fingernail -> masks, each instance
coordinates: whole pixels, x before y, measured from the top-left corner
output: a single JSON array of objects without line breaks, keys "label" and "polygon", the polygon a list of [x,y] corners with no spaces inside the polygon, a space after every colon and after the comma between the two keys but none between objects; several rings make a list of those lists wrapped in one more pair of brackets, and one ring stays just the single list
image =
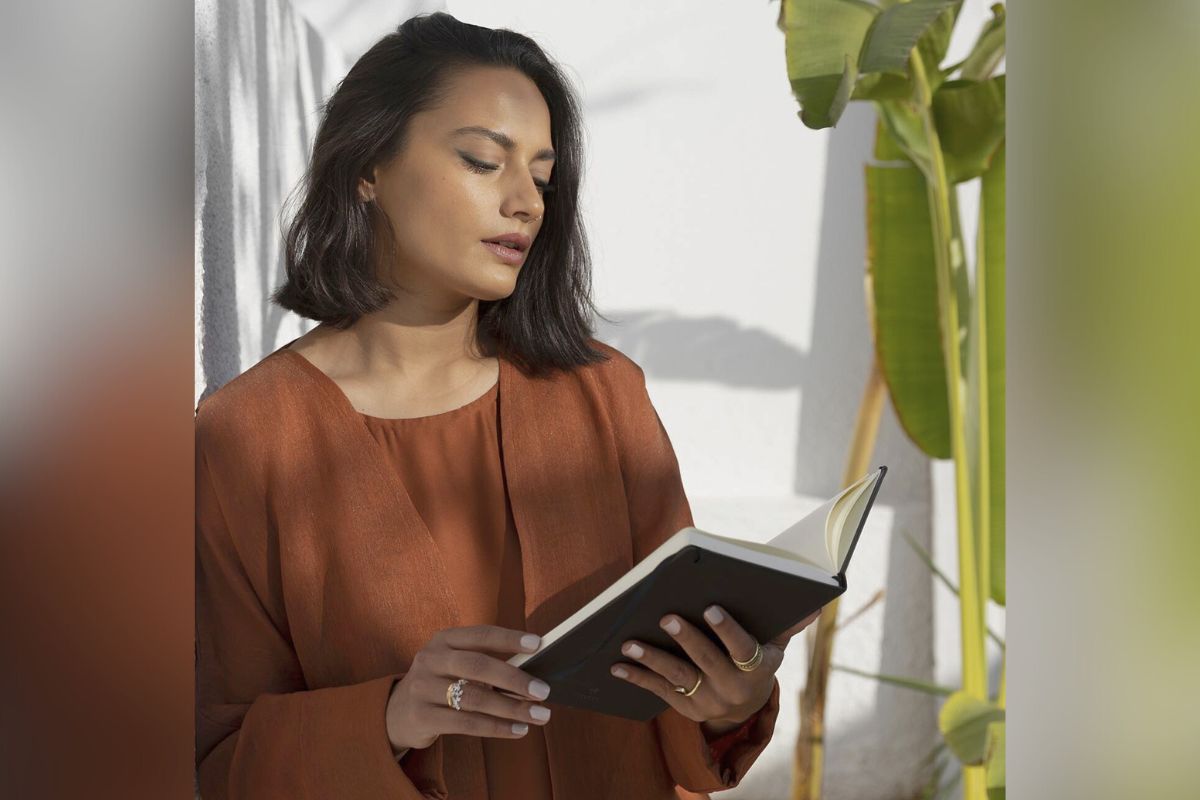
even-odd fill
[{"label": "fingernail", "polygon": [[513,723],[512,728],[513,733],[519,734],[523,734],[527,733],[528,729],[528,725],[525,723]]},{"label": "fingernail", "polygon": [[715,606],[711,606],[703,613],[707,621],[714,625],[718,624],[723,621],[724,617],[720,609]]},{"label": "fingernail", "polygon": [[529,693],[539,699],[546,699],[551,691],[549,685],[542,681],[534,679],[529,686]]},{"label": "fingernail", "polygon": [[527,634],[522,637],[521,641],[522,647],[528,650],[532,650],[537,649],[540,645],[541,640],[539,636],[534,634]]},{"label": "fingernail", "polygon": [[628,677],[628,673],[623,667],[618,666],[612,668],[612,673],[618,677],[624,678]]},{"label": "fingernail", "polygon": [[643,648],[635,643],[629,643],[624,649],[625,653],[635,658],[641,658],[644,653]]},{"label": "fingernail", "polygon": [[678,620],[672,618],[661,626],[670,634],[675,635],[679,633],[681,628]]},{"label": "fingernail", "polygon": [[549,708],[542,706],[534,706],[530,709],[530,713],[533,718],[539,720],[544,721],[549,719],[551,715],[551,711]]}]

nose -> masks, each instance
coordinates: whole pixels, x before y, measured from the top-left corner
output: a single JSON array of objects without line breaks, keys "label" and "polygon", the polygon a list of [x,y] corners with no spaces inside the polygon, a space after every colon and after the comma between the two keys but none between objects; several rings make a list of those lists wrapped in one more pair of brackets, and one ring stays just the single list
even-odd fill
[{"label": "nose", "polygon": [[514,178],[504,201],[502,212],[506,217],[515,217],[527,222],[541,218],[544,212],[544,200],[531,175],[525,175]]}]

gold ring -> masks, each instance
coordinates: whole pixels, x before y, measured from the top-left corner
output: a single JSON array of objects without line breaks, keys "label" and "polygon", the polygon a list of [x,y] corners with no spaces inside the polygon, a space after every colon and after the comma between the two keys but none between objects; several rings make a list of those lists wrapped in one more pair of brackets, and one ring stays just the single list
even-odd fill
[{"label": "gold ring", "polygon": [[690,690],[686,690],[682,687],[678,686],[674,687],[675,691],[684,695],[685,696],[692,696],[699,688],[702,682],[702,673],[698,675],[696,683]]},{"label": "gold ring", "polygon": [[753,656],[748,661],[740,661],[731,655],[731,659],[740,670],[749,672],[755,670],[761,663],[763,659],[763,650],[762,645],[756,642],[756,650]]}]

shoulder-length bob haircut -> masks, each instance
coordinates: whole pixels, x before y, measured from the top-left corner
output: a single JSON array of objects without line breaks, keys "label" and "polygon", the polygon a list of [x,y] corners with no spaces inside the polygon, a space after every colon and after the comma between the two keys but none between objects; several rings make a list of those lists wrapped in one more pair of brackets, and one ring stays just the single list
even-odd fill
[{"label": "shoulder-length bob haircut", "polygon": [[492,29],[465,23],[443,12],[413,16],[380,40],[356,62],[325,103],[308,167],[301,184],[302,201],[285,234],[286,281],[270,295],[273,302],[300,315],[345,330],[363,315],[384,308],[395,296],[374,277],[372,256],[377,245],[369,214],[373,205],[358,202],[358,178],[370,176],[373,166],[388,162],[403,149],[411,117],[444,101],[449,80],[459,69],[476,66],[510,67],[521,71],[537,85],[549,109],[555,162],[554,189],[544,195],[544,222],[520,272],[513,292],[505,299],[479,302],[478,344],[487,355],[503,355],[534,374],[607,360],[607,355],[589,345],[595,311],[591,295],[591,261],[578,203],[583,167],[583,136],[579,101],[561,70],[531,38],[507,29]]}]

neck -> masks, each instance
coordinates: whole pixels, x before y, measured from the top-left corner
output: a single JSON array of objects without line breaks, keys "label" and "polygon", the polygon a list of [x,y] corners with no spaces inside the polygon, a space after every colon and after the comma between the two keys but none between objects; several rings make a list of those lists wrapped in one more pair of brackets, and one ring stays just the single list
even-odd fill
[{"label": "neck", "polygon": [[399,379],[421,379],[431,376],[443,376],[466,369],[478,369],[479,364],[488,359],[477,343],[478,300],[472,300],[446,309],[395,303],[383,310],[362,317],[346,332],[339,355],[343,363],[353,363],[356,370],[368,374],[394,376]]}]

